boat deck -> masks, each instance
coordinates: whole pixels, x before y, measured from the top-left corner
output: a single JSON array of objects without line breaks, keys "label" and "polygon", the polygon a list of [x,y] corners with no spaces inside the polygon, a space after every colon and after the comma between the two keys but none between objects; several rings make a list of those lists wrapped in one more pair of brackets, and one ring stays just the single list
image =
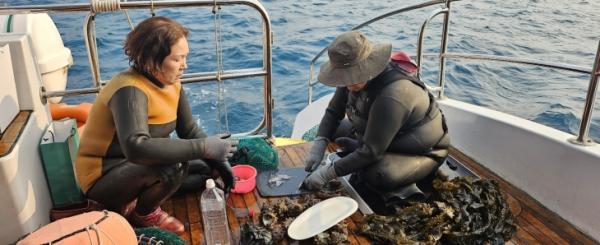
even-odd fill
[{"label": "boat deck", "polygon": [[[451,156],[466,167],[482,178],[495,179],[499,182],[502,189],[506,195],[510,207],[515,217],[517,232],[507,244],[598,244],[593,240],[580,232],[553,212],[548,210],[524,192],[518,189],[483,167],[456,149],[451,149]],[[191,244],[203,244],[203,236],[202,220],[199,202],[200,192],[175,195],[164,203],[162,208],[186,224],[186,232],[182,237]],[[262,204],[274,201],[278,198],[262,198],[256,190],[245,194],[230,194],[228,201],[228,218],[235,243],[239,242],[239,225],[251,220],[257,221]],[[286,167],[303,166],[304,159],[310,148],[310,143],[279,147],[277,148],[280,158],[280,165]],[[367,238],[356,234],[356,228],[362,217],[362,213],[358,211],[346,220],[350,231],[349,238],[351,244],[371,244]],[[254,212],[254,217],[248,217],[246,209]],[[300,244],[310,244],[310,242],[301,242]]]}]

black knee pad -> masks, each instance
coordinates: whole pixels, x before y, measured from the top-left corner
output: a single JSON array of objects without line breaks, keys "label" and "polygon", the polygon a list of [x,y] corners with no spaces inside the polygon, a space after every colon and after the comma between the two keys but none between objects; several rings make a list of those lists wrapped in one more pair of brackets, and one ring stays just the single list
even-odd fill
[{"label": "black knee pad", "polygon": [[198,160],[194,160],[187,162],[189,163],[189,167],[188,174],[190,174],[211,175],[212,174],[212,170],[208,163],[205,161],[201,159],[196,159]]},{"label": "black knee pad", "polygon": [[430,173],[434,171],[439,164],[435,160],[430,157],[391,153],[386,153],[382,159],[374,165],[359,173],[364,181],[371,187],[385,192],[395,190],[400,187],[415,183],[427,177]]},{"label": "black knee pad", "polygon": [[183,180],[186,176],[188,171],[189,165],[188,163],[178,163],[171,166],[166,166],[162,169],[161,174],[161,183],[162,181],[165,186],[176,188],[180,186]]}]

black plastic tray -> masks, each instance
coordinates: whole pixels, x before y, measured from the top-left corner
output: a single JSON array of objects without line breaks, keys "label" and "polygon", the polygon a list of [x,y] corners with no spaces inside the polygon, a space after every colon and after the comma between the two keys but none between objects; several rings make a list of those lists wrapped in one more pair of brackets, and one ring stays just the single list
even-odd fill
[{"label": "black plastic tray", "polygon": [[[311,191],[299,188],[305,178],[309,174],[304,169],[304,167],[299,167],[297,168],[282,168],[275,170],[263,171],[258,173],[257,180],[257,187],[259,192],[261,196],[266,197],[289,196],[300,195]],[[277,175],[281,175],[285,174],[291,177],[289,180],[285,180],[278,186],[273,185],[269,186],[268,180]]]}]

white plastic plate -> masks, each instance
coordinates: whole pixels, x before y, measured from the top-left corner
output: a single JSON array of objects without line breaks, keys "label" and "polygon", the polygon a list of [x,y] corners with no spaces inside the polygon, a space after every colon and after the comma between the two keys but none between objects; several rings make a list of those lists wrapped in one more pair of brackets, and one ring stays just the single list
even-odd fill
[{"label": "white plastic plate", "polygon": [[297,240],[303,240],[314,236],[328,229],[351,215],[357,210],[358,206],[357,202],[351,198],[347,197],[343,197],[334,197],[320,202],[304,211],[292,222],[287,231],[290,238]]}]

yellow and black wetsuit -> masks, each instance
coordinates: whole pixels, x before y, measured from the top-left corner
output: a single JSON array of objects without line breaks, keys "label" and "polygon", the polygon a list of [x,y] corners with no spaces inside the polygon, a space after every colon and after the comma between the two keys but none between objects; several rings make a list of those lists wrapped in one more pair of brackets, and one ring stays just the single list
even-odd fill
[{"label": "yellow and black wetsuit", "polygon": [[[206,136],[193,119],[187,99],[179,83],[165,86],[151,76],[146,76],[132,70],[128,70],[116,75],[100,92],[91,110],[86,129],[81,140],[76,163],[76,171],[79,183],[83,191],[91,198],[103,203],[112,209],[117,209],[137,198],[141,213],[149,213],[178,188],[186,174],[188,161],[203,158]],[[174,139],[169,136],[175,130],[180,139]]]}]

